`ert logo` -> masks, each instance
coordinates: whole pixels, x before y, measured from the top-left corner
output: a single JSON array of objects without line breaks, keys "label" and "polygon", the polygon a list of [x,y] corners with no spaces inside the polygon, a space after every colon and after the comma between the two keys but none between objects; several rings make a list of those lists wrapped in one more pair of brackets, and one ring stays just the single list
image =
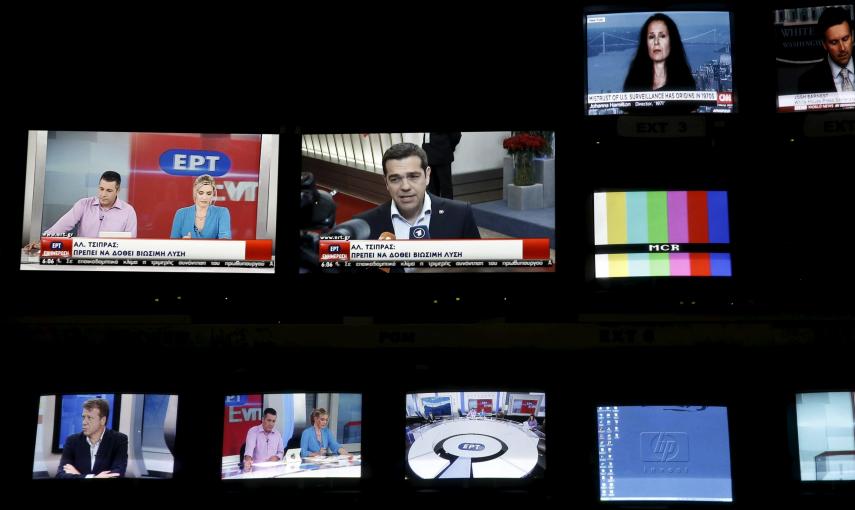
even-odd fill
[{"label": "ert logo", "polygon": [[684,432],[640,432],[641,453],[642,461],[647,462],[689,462],[689,449],[688,434]]},{"label": "ert logo", "polygon": [[458,445],[458,449],[466,451],[481,451],[485,449],[485,445],[478,443],[462,443]]},{"label": "ert logo", "polygon": [[61,250],[63,245],[62,246],[62,242],[51,242],[50,246],[50,250]]},{"label": "ert logo", "polygon": [[162,154],[159,159],[160,168],[170,175],[200,176],[206,174],[216,177],[226,174],[231,169],[231,159],[223,152],[188,149],[170,149]]},{"label": "ert logo", "polygon": [[339,245],[330,245],[329,248],[329,252],[332,253],[340,252],[341,248]]}]

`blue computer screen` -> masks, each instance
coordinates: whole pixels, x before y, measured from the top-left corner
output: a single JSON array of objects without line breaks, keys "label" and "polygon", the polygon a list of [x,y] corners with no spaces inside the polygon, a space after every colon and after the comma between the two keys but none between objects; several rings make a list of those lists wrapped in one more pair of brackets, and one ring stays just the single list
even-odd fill
[{"label": "blue computer screen", "polygon": [[61,404],[60,433],[58,440],[58,448],[63,448],[66,440],[68,436],[82,431],[82,420],[81,416],[84,402],[90,399],[97,398],[102,398],[107,400],[110,406],[110,414],[107,420],[106,427],[112,430],[114,417],[116,413],[114,406],[114,394],[71,394],[71,395],[61,395]]},{"label": "blue computer screen", "polygon": [[602,501],[695,501],[732,502],[732,492],[727,411],[726,407],[692,406],[604,406],[597,409],[600,494]]},{"label": "blue computer screen", "polygon": [[447,416],[451,415],[451,398],[444,396],[439,397],[423,397],[422,400],[425,415],[431,413],[435,416]]}]

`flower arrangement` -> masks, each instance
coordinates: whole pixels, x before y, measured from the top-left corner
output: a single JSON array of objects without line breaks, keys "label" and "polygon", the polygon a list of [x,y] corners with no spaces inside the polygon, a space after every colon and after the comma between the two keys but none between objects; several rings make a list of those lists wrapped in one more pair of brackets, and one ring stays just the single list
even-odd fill
[{"label": "flower arrangement", "polygon": [[542,154],[548,148],[548,141],[542,136],[533,134],[526,132],[521,132],[503,140],[503,146],[514,159],[514,184],[518,186],[526,186],[534,184],[534,177],[533,156]]}]

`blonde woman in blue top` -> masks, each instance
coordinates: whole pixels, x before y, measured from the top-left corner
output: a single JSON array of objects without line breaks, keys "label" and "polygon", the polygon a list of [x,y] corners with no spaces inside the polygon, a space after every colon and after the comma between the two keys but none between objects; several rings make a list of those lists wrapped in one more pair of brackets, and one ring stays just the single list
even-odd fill
[{"label": "blonde woman in blue top", "polygon": [[214,179],[208,175],[200,175],[195,181],[193,187],[193,197],[194,205],[176,210],[171,233],[171,238],[198,239],[231,239],[230,213],[227,208],[213,205],[216,195],[216,185]]},{"label": "blonde woman in blue top", "polygon": [[311,415],[312,426],[304,430],[301,437],[301,457],[314,457],[338,454],[341,455],[348,455],[347,450],[340,445],[335,439],[327,427],[329,419],[327,411],[323,408],[314,409]]}]

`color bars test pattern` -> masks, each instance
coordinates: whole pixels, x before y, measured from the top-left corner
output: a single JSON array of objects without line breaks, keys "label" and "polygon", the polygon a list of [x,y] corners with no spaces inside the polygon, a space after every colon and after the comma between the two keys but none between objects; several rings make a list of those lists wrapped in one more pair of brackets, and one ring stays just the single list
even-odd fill
[{"label": "color bars test pattern", "polygon": [[[595,245],[626,245],[714,243],[729,243],[727,191],[632,191],[628,192],[594,192],[594,211]],[[731,276],[730,253],[676,252],[660,252],[595,254],[595,274],[597,278],[667,276]]]}]

